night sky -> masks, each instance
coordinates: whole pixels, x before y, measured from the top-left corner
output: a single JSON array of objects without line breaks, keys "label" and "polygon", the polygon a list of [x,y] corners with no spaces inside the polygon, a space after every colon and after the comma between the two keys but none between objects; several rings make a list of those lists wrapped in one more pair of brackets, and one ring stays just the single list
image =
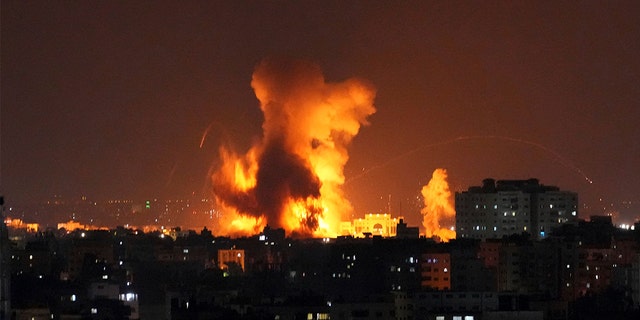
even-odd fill
[{"label": "night sky", "polygon": [[216,165],[219,144],[231,141],[238,150],[246,150],[261,133],[263,117],[250,84],[253,70],[262,59],[273,56],[307,59],[320,65],[328,82],[354,77],[366,79],[377,88],[376,112],[351,144],[344,188],[358,215],[388,210],[418,225],[421,189],[436,168],[447,168],[451,190],[460,191],[489,177],[500,179],[539,178],[541,183],[580,193],[581,216],[617,211],[630,222],[640,214],[640,18],[640,1],[414,1],[138,1],[4,1],[1,5],[1,161],[0,191],[8,204],[36,202],[59,194],[71,199],[83,195],[96,200],[113,199],[178,198],[210,192],[210,169]]}]

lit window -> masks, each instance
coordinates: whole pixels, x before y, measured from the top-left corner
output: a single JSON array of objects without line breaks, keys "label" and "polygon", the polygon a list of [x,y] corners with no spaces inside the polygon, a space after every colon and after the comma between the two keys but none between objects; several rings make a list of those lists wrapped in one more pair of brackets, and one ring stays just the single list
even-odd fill
[{"label": "lit window", "polygon": [[120,300],[123,301],[131,302],[132,301],[136,301],[137,299],[137,294],[133,293],[128,293],[124,294],[120,294]]},{"label": "lit window", "polygon": [[91,308],[91,314],[97,314],[98,312],[97,308]]}]

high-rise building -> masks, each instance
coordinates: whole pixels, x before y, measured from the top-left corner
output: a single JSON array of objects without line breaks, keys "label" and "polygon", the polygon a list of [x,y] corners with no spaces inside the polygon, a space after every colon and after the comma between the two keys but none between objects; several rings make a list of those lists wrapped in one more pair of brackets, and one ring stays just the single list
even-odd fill
[{"label": "high-rise building", "polygon": [[562,191],[557,186],[547,186],[540,184],[537,179],[519,180],[501,180],[485,179],[482,186],[473,186],[462,192],[456,192],[455,198],[456,218],[456,230],[458,238],[468,238],[483,239],[500,238],[514,234],[529,233],[536,239],[543,239],[554,229],[564,223],[577,220],[578,198],[576,192]]}]

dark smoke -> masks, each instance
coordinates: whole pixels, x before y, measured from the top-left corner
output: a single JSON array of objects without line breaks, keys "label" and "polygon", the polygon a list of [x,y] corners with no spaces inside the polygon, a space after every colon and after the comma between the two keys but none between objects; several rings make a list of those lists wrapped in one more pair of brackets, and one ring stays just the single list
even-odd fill
[{"label": "dark smoke", "polygon": [[[309,169],[309,165],[305,160],[294,154],[287,151],[281,141],[277,140],[268,144],[258,159],[259,167],[256,178],[256,186],[250,190],[242,191],[236,189],[220,179],[214,179],[214,192],[221,201],[236,208],[241,212],[257,217],[265,215],[271,227],[281,227],[280,218],[288,199],[303,200],[309,197],[316,198],[320,196],[321,183],[315,174]],[[322,211],[318,208],[309,208],[309,215],[302,223],[310,230],[315,230],[319,224],[316,215]]]},{"label": "dark smoke", "polygon": [[[305,160],[294,154],[287,152],[281,142],[271,142],[266,148],[259,160],[259,169],[257,175],[257,184],[255,190],[255,195],[257,200],[259,212],[256,213],[266,215],[270,225],[279,220],[285,205],[288,199],[302,200],[308,197],[319,198],[321,183],[315,174],[309,169],[309,165]],[[317,218],[313,219],[307,219],[306,223],[313,231],[317,226]]]},{"label": "dark smoke", "polygon": [[[261,106],[265,115],[263,146],[257,160],[259,168],[256,177],[256,187],[246,191],[238,190],[223,177],[214,178],[213,182],[214,192],[217,198],[227,205],[233,206],[241,212],[256,217],[265,216],[271,227],[281,227],[281,216],[289,199],[304,200],[308,198],[319,198],[321,182],[312,170],[308,161],[295,154],[288,142],[296,139],[287,128],[296,120],[291,110],[298,108],[298,102],[304,99],[309,87],[322,86],[324,82],[321,70],[314,64],[302,61],[294,61],[279,59],[267,59],[258,65],[254,74],[254,84],[259,82],[262,90],[255,88],[257,97],[269,101]],[[307,215],[301,222],[310,232],[318,228],[318,216],[323,210],[312,206],[306,209]],[[319,144],[317,140],[308,143]]]},{"label": "dark smoke", "polygon": [[266,222],[272,227],[282,227],[289,232],[303,236],[322,234],[336,234],[342,215],[349,212],[352,208],[339,189],[344,180],[343,169],[348,158],[347,147],[362,125],[367,124],[366,117],[376,111],[373,105],[375,90],[363,81],[351,79],[338,83],[327,83],[319,66],[311,62],[271,57],[260,62],[253,73],[251,85],[259,102],[264,116],[263,135],[244,156],[229,152],[227,148],[221,148],[222,166],[213,175],[213,190],[218,202],[229,208],[228,221],[233,228],[233,222],[240,221],[235,226],[246,231],[245,227],[252,224],[242,220],[248,216],[256,217],[254,225],[262,225]]}]

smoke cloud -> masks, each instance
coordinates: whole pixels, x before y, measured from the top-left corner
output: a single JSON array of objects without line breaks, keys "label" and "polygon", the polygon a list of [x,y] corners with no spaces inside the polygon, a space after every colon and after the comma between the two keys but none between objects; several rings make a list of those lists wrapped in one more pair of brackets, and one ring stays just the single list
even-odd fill
[{"label": "smoke cloud", "polygon": [[257,233],[268,223],[272,227],[282,227],[290,233],[319,236],[337,234],[338,224],[353,208],[344,197],[341,187],[344,182],[343,168],[348,159],[347,147],[362,125],[367,124],[366,118],[375,112],[373,104],[375,92],[372,86],[361,80],[350,79],[340,83],[326,83],[320,67],[310,62],[274,58],[264,60],[256,67],[251,83],[264,115],[263,135],[245,155],[238,155],[225,146],[220,148],[221,166],[212,176],[214,196],[224,210],[219,230],[223,233]]},{"label": "smoke cloud", "polygon": [[433,171],[431,180],[421,190],[424,200],[424,206],[421,212],[423,216],[423,225],[425,228],[425,235],[428,237],[436,237],[445,242],[456,237],[455,231],[442,226],[444,223],[451,223],[455,215],[455,211],[450,190],[447,180],[447,173],[445,169],[439,168]]}]

